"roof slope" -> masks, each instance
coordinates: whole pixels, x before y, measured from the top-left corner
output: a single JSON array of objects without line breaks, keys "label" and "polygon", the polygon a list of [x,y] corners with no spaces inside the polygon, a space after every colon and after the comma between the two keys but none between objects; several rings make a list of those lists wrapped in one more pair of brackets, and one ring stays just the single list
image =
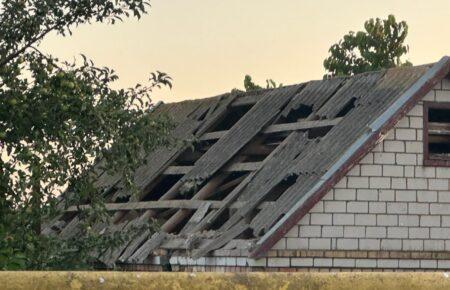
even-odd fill
[{"label": "roof slope", "polygon": [[[142,192],[139,203],[118,198],[124,193],[119,178],[102,174],[97,184],[104,188],[111,203],[106,208],[117,212],[115,225],[107,231],[116,231],[139,224],[151,218],[157,219],[162,226],[160,232],[151,235],[147,232],[125,245],[102,254],[100,259],[107,264],[144,262],[155,250],[162,249],[189,253],[194,259],[222,249],[235,249],[238,253],[256,257],[263,255],[366,153],[375,146],[376,142],[422,97],[441,79],[448,73],[450,65],[448,57],[435,64],[367,73],[356,76],[309,82],[270,90],[263,90],[251,93],[231,93],[212,98],[161,105],[157,112],[170,114],[178,124],[172,133],[176,137],[187,141],[194,146],[182,145],[161,149],[148,155],[148,164],[136,171],[135,180]],[[58,222],[51,224],[47,230],[63,236],[75,235],[78,219],[71,208]]]}]

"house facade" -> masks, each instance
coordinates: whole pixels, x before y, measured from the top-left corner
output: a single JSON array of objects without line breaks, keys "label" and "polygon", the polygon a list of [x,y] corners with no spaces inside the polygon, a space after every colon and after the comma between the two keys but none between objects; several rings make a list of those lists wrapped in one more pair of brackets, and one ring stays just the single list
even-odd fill
[{"label": "house facade", "polygon": [[174,269],[198,271],[385,271],[431,271],[450,270],[450,168],[437,164],[425,165],[424,152],[428,144],[424,143],[428,132],[425,131],[427,116],[424,116],[425,104],[434,104],[439,108],[443,108],[450,119],[450,109],[446,109],[450,101],[450,78],[444,78],[393,127],[376,146],[357,164],[282,238],[267,252],[267,256],[256,260],[237,256],[233,250],[218,251],[217,256],[202,258],[195,260],[184,257],[172,257],[170,261]]},{"label": "house facade", "polygon": [[[252,95],[245,94],[216,104],[210,98],[204,111],[185,103],[183,108],[188,111],[186,120],[195,120],[192,133],[200,140],[190,152],[181,147],[165,161],[161,161],[167,152],[159,152],[152,165],[141,171],[140,178],[149,181],[146,185],[147,198],[139,202],[114,202],[106,207],[128,214],[132,209],[140,214],[117,222],[116,230],[121,230],[143,218],[157,218],[162,224],[160,232],[146,235],[99,258],[107,265],[113,265],[126,270],[166,271],[450,271],[450,60],[445,57],[437,63],[418,67],[390,70],[341,79],[318,81]],[[179,127],[182,132],[188,132],[191,124],[184,120]],[[57,229],[53,226],[48,228],[66,235],[71,227]],[[174,106],[175,115],[181,116],[179,107]],[[225,113],[213,115],[223,106]],[[192,193],[180,195],[187,187]],[[74,219],[67,219],[68,226],[74,223]]]}]

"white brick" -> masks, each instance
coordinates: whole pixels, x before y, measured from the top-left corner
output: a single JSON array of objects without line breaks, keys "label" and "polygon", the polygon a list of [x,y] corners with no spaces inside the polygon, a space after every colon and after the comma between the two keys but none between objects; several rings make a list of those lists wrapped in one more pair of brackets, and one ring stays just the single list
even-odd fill
[{"label": "white brick", "polygon": [[352,213],[368,213],[368,202],[358,201],[360,202],[348,202],[347,207],[347,212]]},{"label": "white brick", "polygon": [[360,164],[373,164],[374,162],[374,157],[373,153],[370,153],[366,154],[360,162]]},{"label": "white brick", "polygon": [[312,213],[311,216],[311,224],[314,225],[331,225],[332,223],[332,214],[316,213]]},{"label": "white brick", "polygon": [[429,228],[423,227],[425,228],[416,227],[412,227],[410,228],[409,229],[409,238],[412,239],[429,239],[430,237],[430,232]]},{"label": "white brick", "polygon": [[398,140],[416,140],[416,130],[412,129],[403,129],[399,128],[401,129],[395,129],[395,138]]},{"label": "white brick", "polygon": [[309,225],[310,223],[310,215],[312,215],[308,213],[306,214],[302,217],[298,223],[298,225]]},{"label": "white brick", "polygon": [[348,177],[348,188],[368,188],[369,186],[369,178],[367,177]]},{"label": "white brick", "polygon": [[440,269],[450,269],[450,261],[448,260],[438,260],[437,263],[438,261],[438,266],[436,266]]},{"label": "white brick", "polygon": [[279,240],[273,247],[273,249],[278,250],[282,250],[286,249],[286,238],[283,238]]},{"label": "white brick", "polygon": [[381,176],[382,174],[382,166],[380,165],[361,165],[361,176]]},{"label": "white brick", "polygon": [[388,202],[387,205],[387,213],[390,214],[406,214],[407,212],[407,203],[397,202]]},{"label": "white brick", "polygon": [[410,127],[413,128],[422,129],[423,127],[423,118],[419,117],[410,117]]},{"label": "white brick", "polygon": [[386,213],[386,203],[384,202],[370,202],[369,205],[369,213]]},{"label": "white brick", "polygon": [[421,216],[420,219],[420,226],[423,227],[439,227],[441,224],[441,217],[439,216],[430,216],[426,215],[428,216]]},{"label": "white brick", "polygon": [[408,236],[408,228],[406,227],[388,227],[387,230],[387,237],[396,239],[397,238],[407,238]]},{"label": "white brick", "polygon": [[309,212],[312,213],[323,213],[324,211],[324,202],[322,201],[318,201],[320,202],[317,202]]},{"label": "white brick", "polygon": [[423,251],[423,240],[403,240],[402,250],[405,251]]},{"label": "white brick", "polygon": [[366,230],[366,237],[369,238],[384,238],[387,236],[387,232],[386,227],[367,227]]},{"label": "white brick", "polygon": [[423,116],[423,106],[421,105],[417,105],[413,107],[407,114],[409,116],[415,116],[419,117]]},{"label": "white brick", "polygon": [[360,238],[365,236],[365,227],[363,226],[344,226],[344,237],[349,238]]},{"label": "white brick", "polygon": [[437,202],[437,196],[438,196],[436,191],[418,191],[417,194],[417,198],[418,202]]},{"label": "white brick", "polygon": [[290,259],[288,258],[276,258],[270,257],[272,258],[268,258],[268,267],[289,267],[290,265]]},{"label": "white brick", "polygon": [[347,176],[360,176],[361,174],[361,165],[355,165],[347,174]]},{"label": "white brick", "polygon": [[398,268],[399,262],[397,259],[378,259],[377,262],[377,267],[380,268],[391,268],[393,269]]},{"label": "white brick", "polygon": [[416,191],[401,190],[397,190],[399,191],[396,191],[396,201],[404,202],[407,201],[416,201]]},{"label": "white brick", "polygon": [[396,165],[383,165],[383,176],[392,177],[403,177],[404,175],[404,166]]},{"label": "white brick", "polygon": [[310,242],[309,249],[314,250],[330,250],[331,248],[331,239],[329,238],[311,238],[309,242]]},{"label": "white brick", "polygon": [[430,212],[432,215],[435,214],[441,214],[445,215],[450,213],[450,204],[430,204]]},{"label": "white brick", "polygon": [[333,214],[333,224],[336,225],[354,225],[355,223],[355,218],[353,214]]},{"label": "white brick", "polygon": [[437,261],[435,260],[420,260],[420,268],[427,269],[433,269],[437,268]]},{"label": "white brick", "polygon": [[410,227],[419,226],[419,216],[415,215],[401,215],[397,218],[399,218],[399,225],[402,226],[406,226]]},{"label": "white brick", "polygon": [[355,214],[355,225],[376,225],[376,215],[372,214]]},{"label": "white brick", "polygon": [[299,237],[303,237],[301,238],[308,237],[321,237],[321,226],[300,226],[299,229]]},{"label": "white brick", "polygon": [[436,228],[431,228],[430,231],[430,235],[431,239],[450,239],[450,232],[448,229]]},{"label": "white brick", "polygon": [[417,165],[417,156],[416,154],[400,153],[396,153],[396,161],[397,165]]},{"label": "white brick", "polygon": [[429,204],[427,203],[409,203],[408,206],[408,213],[411,214],[425,214],[423,215],[429,214]]},{"label": "white brick", "polygon": [[392,186],[391,184],[392,189],[407,189],[406,178],[391,178],[391,180]]},{"label": "white brick", "polygon": [[365,238],[359,240],[359,246],[360,250],[380,250],[380,239],[371,239]]},{"label": "white brick", "polygon": [[449,191],[445,191],[443,192],[439,192],[438,194],[438,198],[439,202],[450,202],[450,193]]},{"label": "white brick", "polygon": [[379,200],[382,201],[394,201],[395,199],[395,191],[393,190],[380,190],[379,193]]},{"label": "white brick", "polygon": [[448,102],[449,100],[449,92],[447,91],[436,91],[436,101],[441,102]]},{"label": "white brick", "polygon": [[397,140],[391,141],[388,140],[384,142],[384,150],[387,152],[392,152],[397,153],[405,152],[405,145],[404,141],[395,141]]},{"label": "white brick", "polygon": [[350,239],[344,238],[340,238],[338,239],[337,240],[337,249],[340,250],[357,250],[358,248],[358,239]]},{"label": "white brick", "polygon": [[437,169],[436,167],[436,177],[439,178],[450,178],[450,167],[445,167],[447,168],[442,167],[438,167]]},{"label": "white brick", "polygon": [[285,237],[298,237],[299,235],[299,227],[297,226],[292,227],[286,234]]},{"label": "white brick", "polygon": [[395,164],[395,154],[393,153],[374,153],[374,163],[377,164]]},{"label": "white brick", "polygon": [[445,247],[444,246],[444,241],[442,240],[425,240],[424,243],[424,250],[427,251],[443,251]]},{"label": "white brick", "polygon": [[330,213],[345,213],[346,211],[346,202],[344,201],[325,201],[325,212]]},{"label": "white brick", "polygon": [[334,187],[335,188],[347,188],[347,177],[343,177]]},{"label": "white brick", "polygon": [[344,236],[344,231],[343,226],[323,226],[322,229],[322,237],[333,237],[335,238]]},{"label": "white brick", "polygon": [[445,190],[443,191],[449,190],[449,180],[447,179],[429,179],[428,185],[428,189],[431,190]]},{"label": "white brick", "polygon": [[334,267],[347,268],[351,268],[355,267],[355,259],[348,259],[338,258],[334,258],[333,261],[333,265]]},{"label": "white brick", "polygon": [[407,178],[407,188],[409,189],[413,189],[420,190],[427,189],[428,185],[427,183],[427,179],[417,178]]},{"label": "white brick", "polygon": [[387,189],[391,188],[391,179],[388,177],[370,177],[369,184],[370,182],[370,188],[375,189]]},{"label": "white brick", "polygon": [[413,141],[406,141],[406,153],[423,153],[423,148],[424,144],[423,142]]},{"label": "white brick", "polygon": [[377,260],[375,259],[356,259],[356,264],[355,262],[356,268],[376,268],[377,263],[376,265]]},{"label": "white brick", "polygon": [[286,249],[294,250],[299,249],[308,249],[309,245],[309,239],[307,238],[286,238]]},{"label": "white brick", "polygon": [[384,239],[382,240],[381,241],[381,250],[401,250],[402,246],[402,240],[398,239]]},{"label": "white brick", "polygon": [[434,167],[426,167],[418,166],[416,167],[415,168],[415,177],[424,178],[435,178],[436,176],[436,168]]},{"label": "white brick", "polygon": [[441,216],[442,222],[442,227],[450,227],[450,216]]},{"label": "white brick", "polygon": [[380,226],[397,226],[398,224],[398,216],[396,215],[377,215],[377,225]]},{"label": "white brick", "polygon": [[420,264],[420,261],[418,260],[410,260],[403,259],[399,260],[399,268],[411,269],[415,268],[419,268]]},{"label": "white brick", "polygon": [[332,264],[333,262],[331,258],[314,258],[314,267],[332,267]]},{"label": "white brick", "polygon": [[407,177],[413,177],[415,176],[414,173],[415,166],[404,166],[404,176]]},{"label": "white brick", "polygon": [[335,200],[355,200],[356,198],[356,189],[335,189],[334,194],[334,196]]},{"label": "white brick", "polygon": [[397,128],[408,128],[410,127],[409,122],[409,117],[403,117],[402,119],[397,122],[396,127]]},{"label": "white brick", "polygon": [[357,200],[364,201],[377,201],[378,199],[378,190],[372,189],[357,189]]},{"label": "white brick", "polygon": [[313,258],[291,258],[291,266],[294,267],[308,267],[313,266]]}]

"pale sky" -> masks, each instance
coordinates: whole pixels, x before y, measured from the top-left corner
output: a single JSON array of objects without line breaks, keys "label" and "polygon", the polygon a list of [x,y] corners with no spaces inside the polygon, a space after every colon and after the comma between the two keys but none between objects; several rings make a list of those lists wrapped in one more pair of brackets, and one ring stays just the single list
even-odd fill
[{"label": "pale sky", "polygon": [[153,99],[168,102],[212,96],[242,87],[244,75],[249,73],[257,83],[263,84],[268,77],[284,84],[298,83],[314,79],[320,79],[324,73],[323,60],[328,54],[328,48],[350,30],[357,31],[362,29],[364,21],[372,17],[386,18],[388,14],[394,14],[398,20],[406,20],[410,28],[407,43],[410,47],[408,58],[414,65],[438,61],[443,55],[450,54],[450,0],[415,1],[411,0],[379,0],[375,1],[353,0],[338,1],[334,0],[224,0],[153,0],[150,12],[140,20],[128,19],[114,26],[101,24],[87,25],[76,28],[73,35],[65,38],[52,35],[43,42],[41,47],[47,52],[69,61],[83,52],[99,66],[108,66],[116,70],[120,77],[116,87],[129,87],[138,82],[145,83],[151,71],[159,70],[168,73],[173,79],[173,89],[154,92]]}]

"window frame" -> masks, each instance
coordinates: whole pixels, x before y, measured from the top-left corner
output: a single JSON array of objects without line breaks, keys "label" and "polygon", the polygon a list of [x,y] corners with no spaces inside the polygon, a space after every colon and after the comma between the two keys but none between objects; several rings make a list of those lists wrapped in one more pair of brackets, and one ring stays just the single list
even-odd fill
[{"label": "window frame", "polygon": [[444,102],[424,101],[423,106],[423,150],[424,156],[423,160],[424,166],[448,167],[450,167],[450,157],[430,158],[429,145],[429,109],[439,108],[442,109],[450,109],[450,102]]}]

